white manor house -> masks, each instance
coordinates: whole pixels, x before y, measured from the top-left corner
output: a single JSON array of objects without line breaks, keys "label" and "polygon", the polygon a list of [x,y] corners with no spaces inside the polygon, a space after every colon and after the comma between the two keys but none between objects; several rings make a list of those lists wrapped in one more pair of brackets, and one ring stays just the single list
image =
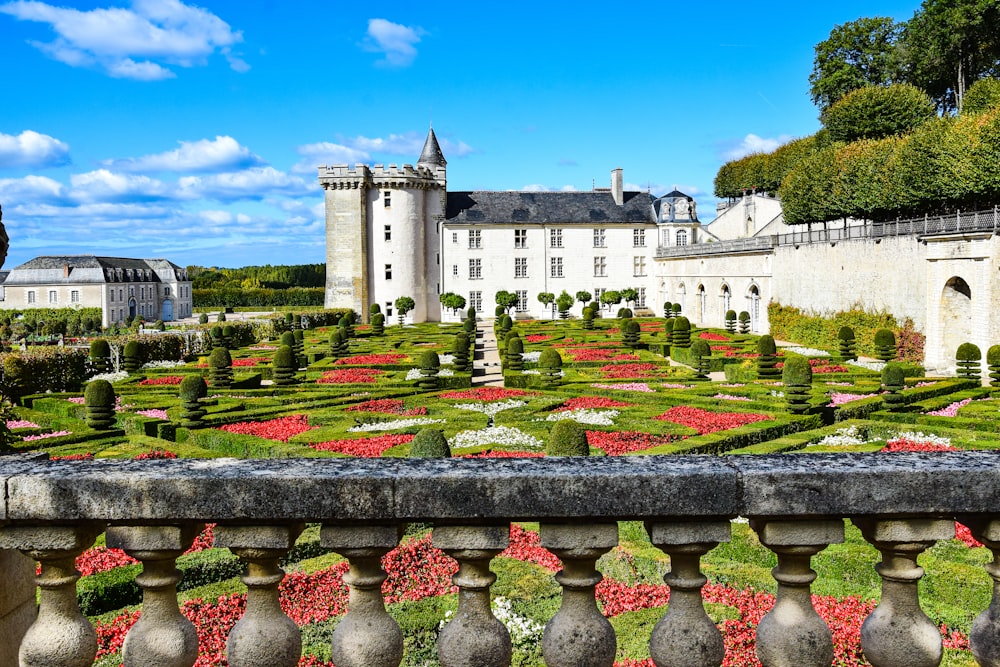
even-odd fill
[{"label": "white manor house", "polygon": [[325,191],[327,267],[326,307],[352,308],[365,316],[374,302],[390,317],[396,297],[413,297],[412,321],[435,321],[456,317],[440,305],[438,296],[449,291],[461,295],[479,312],[491,317],[497,290],[518,294],[517,316],[549,317],[552,312],[537,300],[537,294],[588,291],[597,300],[603,291],[635,288],[640,296],[638,307],[661,315],[664,302],[681,303],[684,314],[699,326],[723,326],[726,310],[748,311],[753,332],[768,332],[767,305],[771,301],[820,314],[858,307],[913,320],[916,330],[926,334],[925,363],[931,370],[946,371],[954,366],[954,353],[961,342],[973,342],[983,350],[1000,342],[1000,310],[990,306],[1000,299],[1000,217],[997,210],[883,224],[860,221],[785,226],[779,199],[757,192],[719,204],[716,220],[702,225],[692,198],[676,190],[662,197],[624,190],[622,169],[612,170],[610,186],[589,192],[447,191],[447,162],[431,129],[416,165],[336,165],[319,167],[319,181]]}]

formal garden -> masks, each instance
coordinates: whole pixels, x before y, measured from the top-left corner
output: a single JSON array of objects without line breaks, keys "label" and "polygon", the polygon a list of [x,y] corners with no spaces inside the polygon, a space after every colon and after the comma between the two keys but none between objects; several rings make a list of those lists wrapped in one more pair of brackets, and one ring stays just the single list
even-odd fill
[{"label": "formal garden", "polygon": [[[1000,448],[1000,349],[959,348],[959,377],[928,377],[916,363],[898,360],[896,332],[839,330],[832,350],[776,344],[772,337],[752,335],[742,314],[732,313],[725,329],[699,330],[676,310],[666,318],[595,317],[550,321],[515,321],[505,314],[488,321],[400,326],[373,312],[370,325],[357,323],[353,314],[325,311],[260,322],[212,322],[194,330],[88,339],[80,348],[37,348],[2,355],[2,390],[14,403],[6,409],[5,453],[46,452],[52,459],[151,458],[393,457],[446,456],[491,459],[555,455],[634,456],[693,454],[734,456],[759,453],[939,451]],[[642,523],[622,522],[619,545],[599,560],[598,602],[618,635],[617,666],[651,665],[647,638],[668,603],[669,558],[652,546]],[[436,635],[456,607],[455,562],[431,546],[429,525],[410,525],[400,546],[385,556],[385,598],[405,637],[404,665],[436,665]],[[709,582],[704,591],[708,612],[724,633],[727,665],[754,665],[754,628],[774,603],[773,554],[742,519],[733,520],[733,540],[714,549],[701,561]],[[560,604],[559,559],[540,546],[537,524],[514,524],[509,548],[494,561],[493,609],[512,634],[515,665],[542,665],[540,634]],[[921,606],[942,631],[946,665],[974,665],[967,639],[974,617],[989,605],[993,582],[983,567],[992,557],[960,524],[957,539],[940,542],[922,555]],[[346,560],[320,547],[319,526],[307,526],[282,565],[288,574],[280,589],[283,607],[303,632],[303,665],[330,665],[330,634],[347,609]],[[859,625],[879,599],[878,554],[847,521],[847,539],[813,557],[815,606],[834,632],[837,665],[863,665]],[[209,525],[179,561],[181,610],[197,627],[202,652],[197,665],[224,665],[225,639],[246,604],[240,561],[229,550],[215,548]],[[99,631],[98,665],[120,665],[123,636],[140,614],[141,591],[133,580],[142,566],[101,539],[78,559],[78,601]],[[473,372],[475,343],[490,328],[497,336],[505,386],[479,385]],[[978,376],[983,357],[991,370],[988,384]]]}]

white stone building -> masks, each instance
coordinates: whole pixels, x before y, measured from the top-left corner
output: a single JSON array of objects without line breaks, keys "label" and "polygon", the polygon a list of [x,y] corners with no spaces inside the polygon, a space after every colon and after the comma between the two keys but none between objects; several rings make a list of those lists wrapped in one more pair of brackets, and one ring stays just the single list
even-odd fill
[{"label": "white stone building", "polygon": [[[432,129],[416,166],[321,166],[318,177],[326,192],[327,266],[326,307],[350,307],[367,317],[369,305],[377,302],[387,316],[393,315],[395,298],[410,295],[416,302],[411,321],[435,321],[458,317],[440,306],[439,294],[452,292],[460,295],[478,312],[493,316],[496,292],[504,289],[519,296],[516,312],[519,316],[548,317],[552,312],[537,300],[537,294],[588,291],[597,301],[603,291],[635,288],[639,294],[638,308],[662,308],[652,300],[655,287],[653,265],[659,238],[696,243],[702,234],[693,199],[677,191],[658,199],[646,193],[624,191],[622,169],[612,170],[610,187],[586,192],[447,191],[446,162]],[[572,311],[578,315],[582,306],[578,303]]]},{"label": "white stone building", "polygon": [[102,308],[102,326],[124,321],[128,317],[141,316],[148,321],[169,321],[190,316],[192,312],[191,284],[186,270],[165,259],[137,259],[105,257],[90,255],[71,255],[67,256],[39,256],[7,272],[0,272],[0,308],[22,310],[30,308]]}]

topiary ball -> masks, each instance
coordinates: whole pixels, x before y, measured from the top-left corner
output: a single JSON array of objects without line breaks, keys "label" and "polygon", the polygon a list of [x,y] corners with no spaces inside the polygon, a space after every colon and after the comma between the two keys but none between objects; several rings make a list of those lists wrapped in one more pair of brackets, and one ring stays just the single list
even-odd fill
[{"label": "topiary ball", "polygon": [[785,360],[782,372],[782,380],[785,386],[804,386],[811,385],[812,381],[812,370],[807,358],[799,356],[790,356]]},{"label": "topiary ball", "polygon": [[991,366],[1000,366],[1000,345],[994,345],[988,348],[987,355],[987,363]]},{"label": "topiary ball", "polygon": [[214,348],[209,355],[209,366],[213,368],[226,368],[232,366],[232,358],[230,352],[225,348],[219,347],[221,348]]},{"label": "topiary ball", "polygon": [[905,372],[903,367],[897,363],[889,362],[883,368],[881,374],[882,385],[891,390],[895,388],[902,389],[905,379]]},{"label": "topiary ball", "polygon": [[855,334],[852,328],[846,326],[842,326],[839,330],[837,335],[838,339],[846,341],[851,340],[851,341],[855,340]]},{"label": "topiary ball", "polygon": [[112,384],[106,380],[98,379],[90,381],[86,386],[84,396],[86,406],[114,406],[115,400],[115,394]]},{"label": "topiary ball", "polygon": [[280,339],[280,345],[284,346],[293,347],[295,346],[295,338],[294,333],[289,331],[282,333]]},{"label": "topiary ball", "polygon": [[693,341],[690,348],[692,356],[697,357],[707,357],[711,355],[711,349],[709,344],[704,340],[699,338]]},{"label": "topiary ball", "polygon": [[956,351],[956,361],[980,361],[982,357],[981,352],[979,347],[971,343],[966,342],[961,344]]},{"label": "topiary ball", "polygon": [[769,335],[765,335],[760,337],[757,344],[757,353],[763,355],[775,355],[777,351],[775,342],[772,336]]},{"label": "topiary ball", "polygon": [[189,374],[182,380],[179,390],[179,395],[182,402],[194,402],[207,396],[208,389],[204,379],[201,375],[195,374]]},{"label": "topiary ball", "polygon": [[539,367],[552,369],[558,369],[562,367],[563,360],[558,352],[553,348],[546,348],[541,353],[538,362],[537,361]]},{"label": "topiary ball", "polygon": [[209,320],[208,314],[204,312],[202,312],[199,316],[199,324],[207,324]]},{"label": "topiary ball", "polygon": [[418,458],[446,458],[451,457],[451,451],[443,432],[437,429],[426,428],[418,431],[411,443],[410,453],[410,457]]},{"label": "topiary ball", "polygon": [[419,359],[419,365],[421,369],[431,370],[432,369],[438,369],[440,366],[440,359],[438,354],[432,350],[426,350],[421,355]]},{"label": "topiary ball", "polygon": [[546,449],[546,456],[589,456],[589,448],[585,431],[582,425],[571,419],[563,419],[556,422],[551,431]]},{"label": "topiary ball", "polygon": [[508,355],[519,354],[523,354],[523,342],[521,338],[515,335],[514,337],[509,337],[507,344],[506,351]]},{"label": "topiary ball", "polygon": [[90,347],[90,356],[93,358],[105,358],[110,356],[111,352],[110,346],[107,340],[100,338],[91,342]]}]

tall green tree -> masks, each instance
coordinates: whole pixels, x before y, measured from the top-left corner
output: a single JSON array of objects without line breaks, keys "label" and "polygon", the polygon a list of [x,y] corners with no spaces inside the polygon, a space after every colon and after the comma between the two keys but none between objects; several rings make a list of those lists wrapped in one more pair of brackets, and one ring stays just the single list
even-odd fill
[{"label": "tall green tree", "polygon": [[940,111],[944,113],[962,110],[965,93],[969,86],[978,79],[1000,73],[1000,0],[924,0],[920,8],[906,24],[900,42],[902,58],[905,68],[905,80],[924,89],[935,101]]},{"label": "tall green tree", "polygon": [[516,294],[506,290],[501,290],[495,293],[495,301],[497,305],[503,307],[508,312],[517,305],[518,299]]},{"label": "tall green tree", "polygon": [[823,111],[851,91],[870,85],[887,85],[899,80],[900,72],[896,47],[904,26],[887,17],[866,17],[834,27],[827,39],[816,44],[813,70],[809,76],[810,94],[814,103]]}]

